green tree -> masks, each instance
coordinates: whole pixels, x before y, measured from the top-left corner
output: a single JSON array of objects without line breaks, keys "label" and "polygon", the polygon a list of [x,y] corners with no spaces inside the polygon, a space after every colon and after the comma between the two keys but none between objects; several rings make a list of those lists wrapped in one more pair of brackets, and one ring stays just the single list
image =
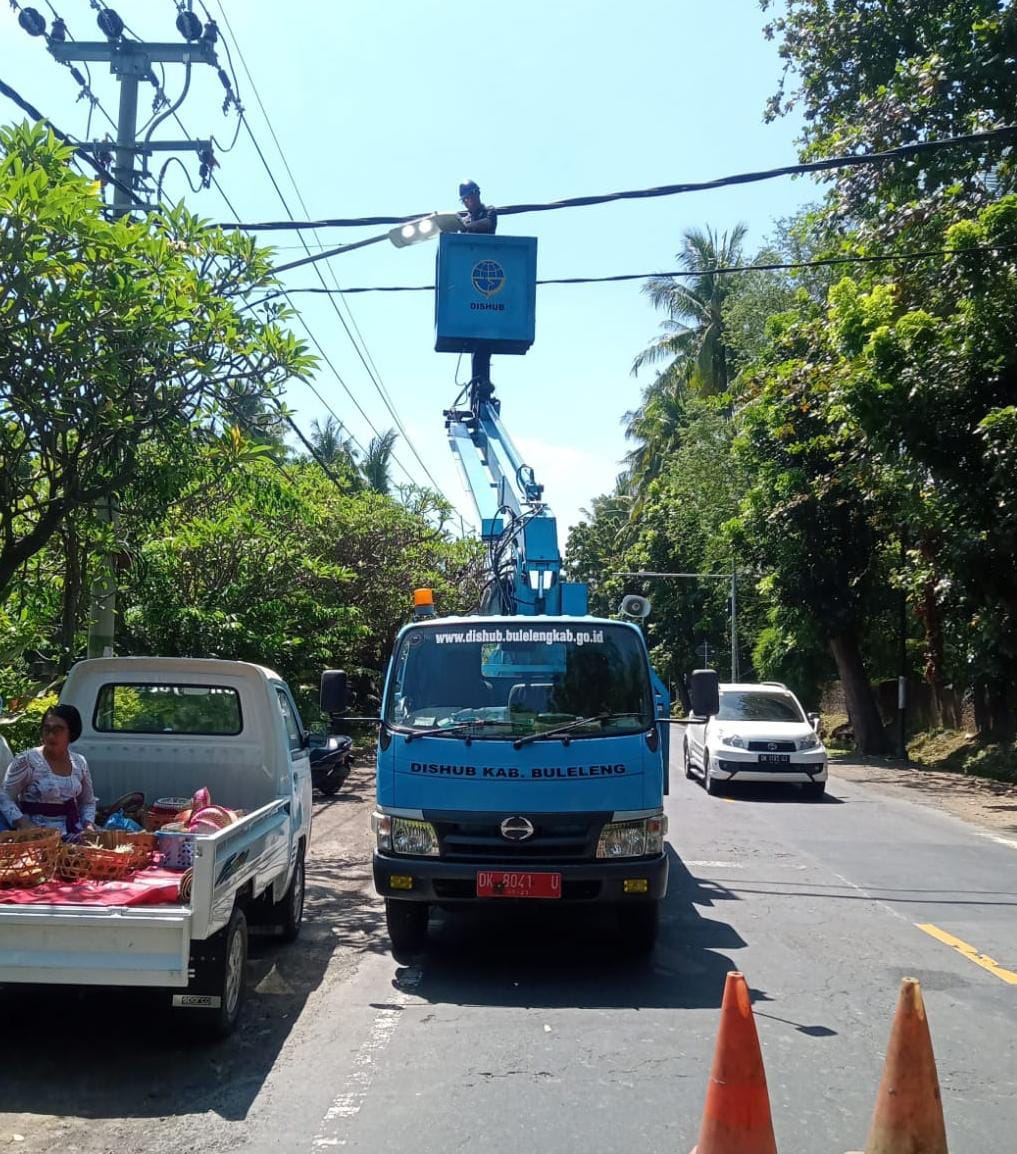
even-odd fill
[{"label": "green tree", "polygon": [[256,308],[239,310],[236,297],[270,280],[270,256],[239,233],[228,236],[208,228],[182,208],[146,221],[107,220],[93,185],[70,168],[71,151],[40,128],[17,127],[0,132],[0,486],[0,593],[10,584],[18,570],[82,510],[121,491],[139,476],[147,445],[158,445],[187,457],[195,434],[221,418],[229,423],[239,401],[271,404],[288,378],[307,372],[313,363],[294,337]]}]

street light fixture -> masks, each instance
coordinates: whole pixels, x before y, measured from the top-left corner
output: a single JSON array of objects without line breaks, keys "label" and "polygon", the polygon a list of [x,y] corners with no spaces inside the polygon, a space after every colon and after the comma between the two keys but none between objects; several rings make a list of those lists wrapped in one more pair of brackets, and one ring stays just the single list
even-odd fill
[{"label": "street light fixture", "polygon": [[398,226],[389,231],[387,235],[393,245],[400,248],[425,241],[432,240],[442,232],[457,232],[462,230],[462,223],[457,213],[435,213],[421,219]]}]

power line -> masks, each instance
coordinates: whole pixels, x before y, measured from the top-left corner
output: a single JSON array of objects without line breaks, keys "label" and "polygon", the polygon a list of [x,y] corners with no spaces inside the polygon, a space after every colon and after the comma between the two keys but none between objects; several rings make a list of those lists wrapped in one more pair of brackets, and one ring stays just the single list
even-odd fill
[{"label": "power line", "polygon": [[[597,205],[623,200],[659,198],[765,181],[785,176],[803,175],[832,170],[892,162],[947,149],[1003,142],[1017,136],[1017,125],[1005,125],[995,129],[937,140],[916,142],[877,152],[844,155],[820,160],[781,166],[764,170],[738,173],[706,181],[677,183],[650,188],[574,197],[556,201],[496,206],[499,217]],[[271,221],[221,225],[225,228],[239,227],[252,231],[390,226],[406,223],[430,215],[430,210],[402,216],[374,216],[354,218],[333,218],[314,221]]]},{"label": "power line", "polygon": [[[411,452],[430,483],[450,504],[455,505],[443,491],[419,453],[405,426],[383,381],[354,316],[348,305],[349,324],[344,316],[334,295],[330,293],[321,270],[315,265],[315,272],[328,299],[365,370]],[[259,91],[238,39],[220,0],[218,7],[228,34],[232,38],[240,62],[302,209],[307,214],[308,209]],[[241,110],[241,118],[259,158],[287,214],[293,219],[294,214],[247,118]],[[341,294],[341,289],[332,267],[328,266],[337,294]],[[311,248],[301,238],[305,253],[312,257]],[[203,2],[198,0],[210,20],[212,16]],[[350,327],[351,323],[356,332],[356,338]],[[229,60],[228,46],[224,40]]]},{"label": "power line", "polygon": [[[821,258],[805,261],[769,262],[708,268],[700,270],[677,270],[648,273],[630,273],[599,276],[544,278],[536,280],[537,285],[584,285],[657,279],[684,278],[766,271],[787,271],[839,265],[899,262],[931,258],[946,255],[964,255],[976,253],[997,253],[1017,248],[1017,244],[995,245],[917,250],[904,252]],[[262,303],[283,292],[297,294],[343,294],[433,292],[436,287],[433,283],[417,285],[365,286],[331,289],[314,286],[292,287],[269,294],[255,303]]]}]

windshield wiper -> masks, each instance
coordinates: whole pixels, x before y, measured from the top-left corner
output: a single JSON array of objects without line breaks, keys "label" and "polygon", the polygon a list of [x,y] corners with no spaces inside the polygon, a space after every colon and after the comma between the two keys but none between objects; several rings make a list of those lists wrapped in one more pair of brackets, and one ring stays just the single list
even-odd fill
[{"label": "windshield wiper", "polygon": [[584,718],[580,718],[568,724],[540,732],[527,735],[517,739],[513,743],[513,747],[517,749],[536,740],[563,735],[563,743],[568,745],[569,739],[566,735],[573,730],[592,723],[601,722],[627,717],[642,717],[643,713],[635,712],[608,712]]},{"label": "windshield wiper", "polygon": [[394,731],[405,735],[408,744],[412,739],[419,737],[433,736],[450,734],[473,727],[502,726],[511,724],[511,722],[486,719],[477,719],[455,723],[447,726],[437,726],[425,729],[416,729],[391,726]]}]

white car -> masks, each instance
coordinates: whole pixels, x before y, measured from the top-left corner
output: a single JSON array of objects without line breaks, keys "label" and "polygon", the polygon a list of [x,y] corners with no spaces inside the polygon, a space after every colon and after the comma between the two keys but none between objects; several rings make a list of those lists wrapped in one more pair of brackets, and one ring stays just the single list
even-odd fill
[{"label": "white car", "polygon": [[719,688],[719,711],[705,723],[687,725],[684,746],[684,765],[686,776],[700,778],[710,794],[718,793],[724,783],[736,781],[745,783],[774,782],[801,783],[806,797],[822,798],[827,778],[827,753],[816,731],[819,715],[807,715],[795,695],[783,683],[765,682],[757,684],[743,683],[721,684]]}]

